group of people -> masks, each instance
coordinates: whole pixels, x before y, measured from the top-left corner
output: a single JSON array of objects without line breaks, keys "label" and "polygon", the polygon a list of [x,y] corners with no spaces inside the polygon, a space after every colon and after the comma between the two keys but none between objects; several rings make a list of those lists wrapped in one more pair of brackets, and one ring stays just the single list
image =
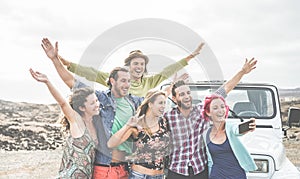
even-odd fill
[{"label": "group of people", "polygon": [[[168,90],[164,91],[152,89],[188,64],[190,60],[200,53],[205,43],[200,44],[192,54],[164,68],[161,72],[151,76],[146,76],[149,58],[139,50],[132,51],[124,62],[124,67],[115,67],[109,74],[95,69],[70,62],[58,54],[58,42],[54,45],[45,37],[42,41],[42,47],[54,65],[56,70],[63,81],[73,92],[69,100],[64,99],[50,82],[45,74],[30,69],[31,76],[38,81],[45,83],[52,95],[61,107],[65,116],[63,122],[69,133],[63,153],[63,157],[59,171],[59,178],[106,178],[137,179],[142,178],[153,179],[208,178],[246,178],[245,172],[255,170],[256,167],[253,160],[238,138],[239,134],[236,130],[237,124],[228,124],[226,120],[228,113],[228,108],[224,99],[229,92],[234,88],[244,75],[256,68],[257,61],[253,58],[250,60],[246,60],[241,70],[212,94],[206,98],[204,103],[192,105],[191,89],[184,81],[186,75],[176,78]],[[109,87],[103,91],[93,89],[74,77],[74,73],[87,79]],[[168,111],[165,111],[167,97],[169,92],[177,106]],[[255,128],[255,121],[250,126],[253,132]],[[243,149],[241,154],[240,145]],[[211,128],[209,122],[213,123]]]}]

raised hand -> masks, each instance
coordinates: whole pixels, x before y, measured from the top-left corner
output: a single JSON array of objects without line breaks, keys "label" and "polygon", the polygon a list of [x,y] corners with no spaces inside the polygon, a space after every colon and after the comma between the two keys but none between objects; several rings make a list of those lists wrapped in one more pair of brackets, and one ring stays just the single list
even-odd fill
[{"label": "raised hand", "polygon": [[190,82],[189,81],[189,74],[188,73],[184,73],[178,77],[177,78],[177,73],[175,73],[173,80],[173,84],[181,80],[185,82],[186,83]]},{"label": "raised hand", "polygon": [[42,39],[42,43],[41,45],[45,52],[48,57],[52,60],[54,58],[58,58],[58,42],[55,43],[55,47],[54,48],[50,41],[46,38],[44,38]]},{"label": "raised hand", "polygon": [[37,71],[34,71],[34,70],[30,68],[29,70],[31,74],[32,77],[39,82],[41,82],[45,83],[49,81],[46,75],[41,73]]},{"label": "raised hand", "polygon": [[129,121],[125,124],[131,127],[135,127],[139,130],[143,129],[142,128],[139,123],[140,120],[144,118],[145,115],[141,115],[139,118],[136,114],[135,116],[133,116],[128,120]]},{"label": "raised hand", "polygon": [[245,63],[242,68],[242,72],[243,70],[244,74],[248,74],[250,72],[254,69],[256,68],[257,59],[256,61],[253,57],[251,60],[248,60],[246,57]]},{"label": "raised hand", "polygon": [[202,48],[205,44],[206,43],[201,42],[200,44],[194,51],[191,55],[194,57],[199,54],[200,54],[200,52]]}]

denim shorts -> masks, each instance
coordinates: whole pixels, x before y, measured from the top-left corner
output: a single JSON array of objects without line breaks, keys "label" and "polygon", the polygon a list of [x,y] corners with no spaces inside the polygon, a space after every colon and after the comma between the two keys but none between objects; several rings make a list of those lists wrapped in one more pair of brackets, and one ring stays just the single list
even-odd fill
[{"label": "denim shorts", "polygon": [[130,170],[129,176],[128,179],[163,179],[165,178],[164,174],[152,175],[143,174],[136,171]]}]

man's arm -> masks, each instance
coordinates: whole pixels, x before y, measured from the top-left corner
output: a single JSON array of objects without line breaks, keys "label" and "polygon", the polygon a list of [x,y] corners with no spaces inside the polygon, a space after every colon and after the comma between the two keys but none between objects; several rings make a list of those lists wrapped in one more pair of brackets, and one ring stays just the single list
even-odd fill
[{"label": "man's arm", "polygon": [[225,83],[214,92],[216,94],[223,96],[225,98],[230,91],[239,83],[241,79],[244,75],[249,73],[254,69],[256,68],[257,59],[256,61],[253,57],[249,62],[247,58],[246,58],[245,62],[241,70],[237,72],[237,74],[233,76],[230,80]]},{"label": "man's arm", "polygon": [[201,42],[199,46],[195,49],[193,53],[185,58],[186,62],[188,62],[193,58],[199,54],[200,54],[200,52],[202,48],[205,44],[204,42]]},{"label": "man's arm", "polygon": [[44,50],[46,54],[52,61],[59,75],[66,85],[70,88],[72,88],[73,87],[75,83],[75,79],[73,75],[63,66],[59,59],[58,54],[58,42],[55,43],[55,49],[53,46],[50,41],[46,38],[44,38],[41,45]]},{"label": "man's arm", "polygon": [[187,66],[189,61],[197,55],[201,53],[200,52],[202,48],[205,44],[202,42],[194,51],[192,54],[172,64],[167,66],[160,72],[159,73],[148,78],[150,86],[149,85],[149,89],[155,88],[158,85],[163,81],[167,79],[175,73],[177,72],[186,66]]},{"label": "man's arm", "polygon": [[96,82],[105,86],[109,86],[107,84],[107,80],[109,76],[109,73],[100,71],[92,67],[83,66],[69,61],[62,57],[63,56],[58,55],[61,62],[66,66],[69,71],[75,74],[85,78],[90,81]]},{"label": "man's arm", "polygon": [[256,61],[253,57],[251,60],[249,60],[246,58],[245,62],[241,70],[228,81],[223,85],[225,90],[226,95],[227,94],[239,83],[241,79],[244,75],[249,73],[254,69],[256,68],[257,59]]}]

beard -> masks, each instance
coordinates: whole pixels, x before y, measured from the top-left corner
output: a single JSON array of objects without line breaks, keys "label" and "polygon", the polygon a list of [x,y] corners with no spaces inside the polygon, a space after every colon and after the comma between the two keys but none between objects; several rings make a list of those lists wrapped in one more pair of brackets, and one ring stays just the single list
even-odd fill
[{"label": "beard", "polygon": [[135,80],[140,80],[142,77],[144,73],[145,72],[137,72],[133,70],[130,72],[132,78]]},{"label": "beard", "polygon": [[179,107],[186,110],[191,108],[192,106],[191,102],[190,101],[190,105],[187,105],[181,102],[182,101],[177,101],[177,103],[178,107]]},{"label": "beard", "polygon": [[116,93],[115,96],[124,97],[128,94],[128,90],[127,92],[125,92],[119,88],[115,87],[117,88],[114,88],[114,92]]}]

